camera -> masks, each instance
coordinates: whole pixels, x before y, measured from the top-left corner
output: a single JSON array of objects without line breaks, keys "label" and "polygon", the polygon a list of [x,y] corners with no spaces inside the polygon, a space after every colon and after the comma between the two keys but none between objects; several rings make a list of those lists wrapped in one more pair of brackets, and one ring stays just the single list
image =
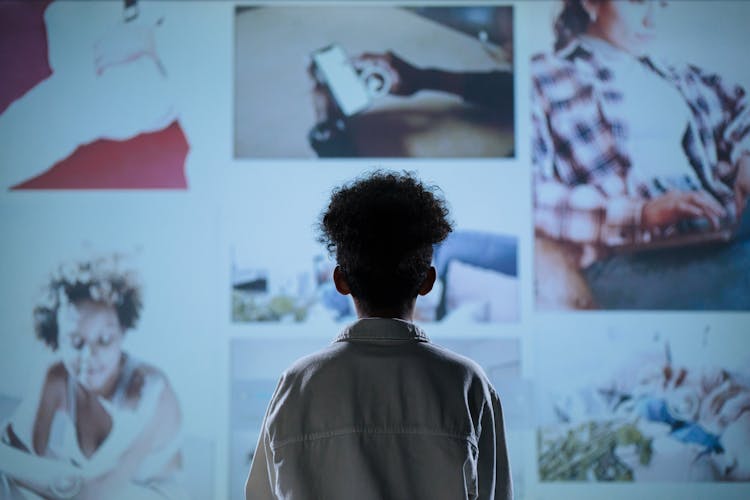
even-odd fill
[{"label": "camera", "polygon": [[389,74],[374,64],[367,64],[359,68],[355,68],[341,46],[336,43],[312,52],[313,70],[315,78],[321,83],[327,86],[338,107],[344,116],[348,117],[367,109],[374,98],[387,94],[390,88],[392,80]]}]

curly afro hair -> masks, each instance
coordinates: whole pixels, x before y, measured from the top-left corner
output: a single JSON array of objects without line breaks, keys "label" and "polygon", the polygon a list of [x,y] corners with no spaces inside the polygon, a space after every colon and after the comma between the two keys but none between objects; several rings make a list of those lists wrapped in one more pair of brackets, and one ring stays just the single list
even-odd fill
[{"label": "curly afro hair", "polygon": [[349,285],[352,295],[365,306],[380,308],[400,307],[416,297],[430,267],[434,245],[444,240],[453,229],[445,202],[436,186],[426,186],[411,172],[396,173],[377,170],[333,191],[329,205],[321,215],[319,226],[320,232],[319,241],[327,246],[336,259]]},{"label": "curly afro hair", "polygon": [[119,269],[119,256],[106,257],[63,264],[53,273],[44,289],[42,298],[34,309],[33,313],[36,336],[47,344],[53,351],[59,347],[57,314],[61,306],[67,303],[74,304],[84,301],[91,301],[111,306],[115,309],[119,323],[123,330],[128,330],[136,325],[142,307],[141,288],[134,272]]}]

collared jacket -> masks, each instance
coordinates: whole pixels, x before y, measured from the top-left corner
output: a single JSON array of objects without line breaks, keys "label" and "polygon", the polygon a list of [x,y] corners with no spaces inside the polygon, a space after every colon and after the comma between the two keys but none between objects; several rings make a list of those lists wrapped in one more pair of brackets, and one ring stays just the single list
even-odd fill
[{"label": "collared jacket", "polygon": [[394,319],[366,318],[347,327],[329,347],[298,361],[283,374],[268,407],[246,485],[246,499],[251,500],[281,499],[370,500],[509,499],[513,496],[500,399],[481,368],[473,361],[431,343],[421,329],[412,323]]}]

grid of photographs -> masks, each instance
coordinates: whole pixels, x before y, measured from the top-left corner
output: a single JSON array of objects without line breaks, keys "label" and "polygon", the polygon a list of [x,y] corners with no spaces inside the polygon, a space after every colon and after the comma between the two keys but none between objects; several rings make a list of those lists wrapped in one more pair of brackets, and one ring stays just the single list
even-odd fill
[{"label": "grid of photographs", "polygon": [[433,342],[475,360],[486,372],[502,401],[516,499],[750,498],[750,241],[750,69],[743,63],[750,40],[750,3],[727,0],[481,0],[397,2],[391,0],[172,2],[150,0],[0,1],[0,232],[4,237],[0,274],[0,499],[99,498],[241,499],[264,416],[280,374],[297,359],[326,346],[357,316],[352,299],[337,292],[332,277],[336,259],[319,240],[317,224],[334,188],[375,170],[411,172],[445,196],[456,230],[432,251],[438,278],[432,292],[417,299],[414,320]]}]

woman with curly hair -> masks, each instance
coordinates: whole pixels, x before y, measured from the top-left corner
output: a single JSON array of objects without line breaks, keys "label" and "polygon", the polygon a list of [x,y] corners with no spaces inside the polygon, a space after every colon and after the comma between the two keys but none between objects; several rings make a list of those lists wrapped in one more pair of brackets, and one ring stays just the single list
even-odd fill
[{"label": "woman with curly hair", "polygon": [[429,293],[436,279],[436,269],[431,264],[433,246],[444,240],[452,230],[446,204],[435,188],[427,186],[411,174],[377,171],[335,190],[320,222],[321,240],[337,258],[333,278],[338,293],[352,296],[358,320],[345,328],[329,347],[295,362],[282,376],[267,410],[246,485],[247,500],[286,498],[361,499],[403,498],[506,499],[513,497],[500,398],[478,364],[430,342],[426,334],[413,321],[416,298]]},{"label": "woman with curly hair", "polygon": [[122,344],[126,331],[135,327],[142,309],[141,288],[133,272],[120,269],[116,257],[77,262],[62,267],[52,275],[45,289],[45,297],[33,310],[36,336],[60,357],[47,370],[39,401],[25,401],[10,422],[4,426],[0,454],[0,493],[3,498],[73,498],[90,499],[113,498],[185,498],[184,492],[175,479],[181,468],[180,443],[181,415],[178,400],[164,373],[123,350]]}]

